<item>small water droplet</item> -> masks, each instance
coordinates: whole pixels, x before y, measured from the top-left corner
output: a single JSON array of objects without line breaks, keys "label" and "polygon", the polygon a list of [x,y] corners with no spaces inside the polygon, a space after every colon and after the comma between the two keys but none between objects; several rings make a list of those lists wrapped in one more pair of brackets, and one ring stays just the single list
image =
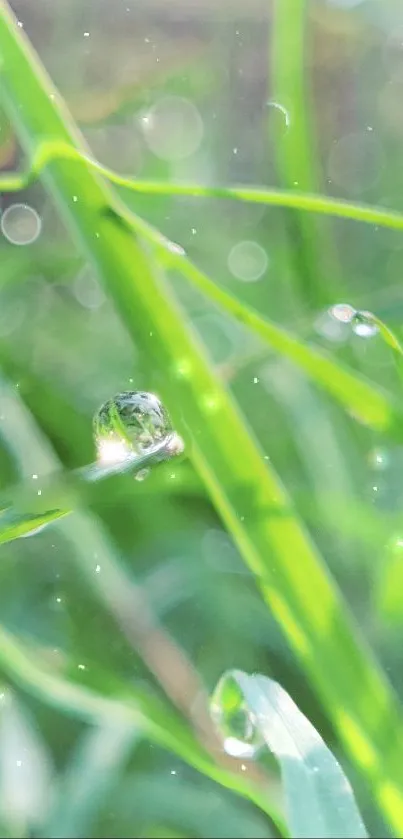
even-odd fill
[{"label": "small water droplet", "polygon": [[98,563],[95,568],[95,573],[99,574],[101,571],[101,567]]},{"label": "small water droplet", "polygon": [[177,774],[176,770],[171,770],[170,774],[172,775],[176,775]]},{"label": "small water droplet", "polygon": [[17,21],[17,25],[19,28],[23,28],[23,22],[19,20]]},{"label": "small water droplet", "polygon": [[180,245],[179,244],[167,239],[165,242],[165,244],[168,250],[173,253],[178,255],[183,256],[186,254],[185,249]]},{"label": "small water droplet", "polygon": [[146,479],[150,473],[150,469],[148,468],[144,468],[137,472],[135,476],[135,479],[140,482]]},{"label": "small water droplet", "polygon": [[288,110],[280,103],[270,99],[267,103],[267,107],[275,110],[282,114],[282,116],[284,119],[285,128],[288,129],[290,125],[291,121],[290,115]]},{"label": "small water droplet", "polygon": [[218,683],[211,700],[210,709],[212,718],[223,739],[223,747],[226,752],[233,757],[253,759],[263,744],[261,736],[258,730],[253,716],[248,709],[239,687],[236,682],[230,674],[225,674]]},{"label": "small water droplet", "polygon": [[75,204],[78,200],[78,198],[75,194],[72,199]]},{"label": "small water droplet", "polygon": [[253,379],[253,383],[255,384],[259,383],[259,378],[255,376]]},{"label": "small water droplet", "polygon": [[22,760],[16,760],[16,763],[17,767],[21,767],[22,765]]},{"label": "small water droplet", "polygon": [[351,322],[354,333],[358,336],[364,338],[372,337],[378,333],[378,326],[374,323],[373,316],[370,312],[364,311],[357,311],[354,315]]},{"label": "small water droplet", "polygon": [[32,478],[33,480],[37,480],[38,479],[38,475],[34,473],[33,475],[32,473]]},{"label": "small water droplet", "polygon": [[110,463],[123,461],[129,456],[134,454],[141,455],[152,452],[154,447],[159,445],[164,441],[168,442],[173,432],[172,426],[167,412],[158,397],[151,393],[139,391],[127,391],[117,395],[103,404],[95,415],[93,423],[99,463]]},{"label": "small water droplet", "polygon": [[83,36],[86,38],[90,37],[90,33],[87,31],[83,33]]},{"label": "small water droplet", "polygon": [[86,670],[86,665],[82,664],[78,664],[78,669],[81,670]]},{"label": "small water droplet", "polygon": [[42,494],[42,490],[39,489],[37,493],[38,496],[41,496]]},{"label": "small water droplet", "polygon": [[329,313],[338,321],[345,323],[351,323],[356,313],[356,311],[350,304],[340,303],[333,306],[329,309]]},{"label": "small water droplet", "polygon": [[373,449],[368,456],[368,462],[370,467],[377,471],[381,471],[387,468],[389,464],[389,457],[387,451],[380,449]]},{"label": "small water droplet", "polygon": [[196,228],[192,227],[191,230],[192,235],[196,235],[197,231]]},{"label": "small water droplet", "polygon": [[238,151],[238,149],[239,148],[235,147],[233,149],[233,154],[236,155],[237,155]]}]

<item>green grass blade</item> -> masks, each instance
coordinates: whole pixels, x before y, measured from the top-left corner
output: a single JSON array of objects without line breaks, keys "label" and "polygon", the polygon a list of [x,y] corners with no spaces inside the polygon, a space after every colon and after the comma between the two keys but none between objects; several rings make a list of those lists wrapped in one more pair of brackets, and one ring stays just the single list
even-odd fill
[{"label": "green grass blade", "polygon": [[[129,224],[155,246],[161,259],[175,267],[205,294],[238,321],[248,327],[277,351],[294,362],[316,383],[327,391],[357,418],[375,430],[389,433],[394,439],[403,440],[403,414],[393,400],[379,389],[314,347],[304,344],[288,332],[240,301],[236,297],[213,282],[184,255],[167,250],[167,242],[156,229],[128,211],[125,216]],[[113,182],[137,190],[143,189],[141,181],[128,181],[95,161],[63,143],[44,143],[44,148],[40,147],[33,164],[33,171],[38,173],[52,160],[76,160],[85,162]],[[158,184],[158,192],[174,194],[217,195],[237,197],[252,200],[251,196],[263,198],[268,204],[271,194],[265,191],[217,189],[192,186]],[[8,190],[12,186],[21,188],[30,181],[26,175],[22,181],[16,176],[8,182]],[[391,343],[390,330],[382,323],[382,335]],[[150,184],[144,184],[144,191],[148,191]],[[6,370],[11,362],[6,358]],[[319,199],[328,205],[327,199]],[[273,193],[277,198],[282,193]],[[403,228],[403,215],[400,222]],[[379,321],[373,316],[378,326]]]},{"label": "green grass blade", "polygon": [[[287,114],[286,126],[274,134],[274,152],[281,184],[292,191],[296,189],[311,192],[320,191],[320,180],[317,163],[316,140],[313,123],[307,65],[308,0],[275,0],[270,31],[269,49],[270,53],[270,80],[273,100],[283,108]],[[307,297],[311,306],[326,305],[333,300],[336,288],[341,288],[335,282],[335,274],[338,270],[338,259],[326,222],[318,218],[312,219],[299,211],[287,215],[292,258],[295,263],[296,283],[304,282],[299,294],[302,305],[306,305]],[[327,283],[322,283],[325,275]]]},{"label": "green grass blade", "polygon": [[[184,323],[182,315],[161,277],[156,275],[134,235],[119,215],[119,206],[104,183],[83,162],[53,161],[44,172],[44,181],[56,199],[72,233],[93,261],[130,334],[150,362],[150,374],[164,399],[178,429],[189,442],[192,458],[219,512],[239,546],[247,563],[260,578],[265,598],[316,689],[347,750],[372,789],[373,798],[396,831],[403,829],[403,761],[402,756],[403,722],[391,690],[354,628],[311,542],[296,517],[288,497],[274,471],[267,467],[234,402],[213,372],[200,345]],[[0,56],[2,60],[2,95],[26,149],[35,153],[44,135],[81,147],[81,139],[54,98],[56,93],[2,0],[0,7]]]},{"label": "green grass blade", "polygon": [[387,394],[361,376],[353,372],[318,349],[303,343],[288,332],[240,301],[233,295],[221,288],[185,256],[172,250],[167,251],[166,244],[160,233],[133,213],[125,212],[125,218],[131,227],[146,238],[156,248],[156,252],[162,261],[175,268],[213,301],[237,320],[257,334],[278,352],[289,359],[307,374],[312,380],[336,399],[357,419],[377,431],[386,433],[396,440],[403,440],[403,413],[399,405]]},{"label": "green grass blade", "polygon": [[277,822],[282,830],[282,821],[270,805],[266,791],[262,791],[242,777],[217,766],[203,750],[190,730],[168,706],[149,694],[142,694],[140,689],[122,687],[122,698],[105,696],[83,685],[68,680],[48,667],[38,664],[38,656],[32,648],[27,648],[11,633],[0,625],[0,669],[13,683],[41,701],[59,711],[92,724],[106,724],[127,725],[136,732],[140,732],[152,741],[168,749],[202,773],[236,793],[248,798]]},{"label": "green grass blade", "polygon": [[128,178],[101,164],[89,154],[69,145],[65,141],[44,139],[32,157],[32,164],[26,172],[18,172],[0,176],[0,192],[17,192],[30,186],[52,161],[59,160],[82,161],[112,183],[135,193],[159,196],[195,197],[231,200],[297,210],[303,212],[335,217],[396,230],[403,230],[403,214],[392,210],[359,202],[348,201],[298,189],[290,190],[286,189],[264,188],[252,185],[218,186],[207,186],[189,182],[168,182]]},{"label": "green grass blade", "polygon": [[314,837],[326,839],[363,839],[367,834],[350,785],[340,766],[316,730],[281,686],[273,680],[258,674],[251,675],[235,670],[224,674],[214,693],[212,702],[217,717],[227,721],[227,730],[231,732],[231,720],[246,711],[255,729],[269,749],[279,760],[282,773],[287,819],[292,837],[303,839]]}]

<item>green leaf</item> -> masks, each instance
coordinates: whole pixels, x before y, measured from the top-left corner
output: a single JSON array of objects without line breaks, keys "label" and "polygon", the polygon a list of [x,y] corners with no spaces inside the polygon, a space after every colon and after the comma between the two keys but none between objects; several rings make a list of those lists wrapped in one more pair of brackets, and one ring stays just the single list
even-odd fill
[{"label": "green leaf", "polygon": [[281,686],[269,678],[259,675],[248,675],[241,671],[234,670],[224,674],[213,696],[213,707],[223,720],[230,711],[232,717],[246,703],[247,712],[252,723],[270,750],[280,761],[284,788],[286,815],[291,834],[296,839],[320,838],[327,839],[360,839],[367,836],[351,787],[339,764],[316,730]]}]

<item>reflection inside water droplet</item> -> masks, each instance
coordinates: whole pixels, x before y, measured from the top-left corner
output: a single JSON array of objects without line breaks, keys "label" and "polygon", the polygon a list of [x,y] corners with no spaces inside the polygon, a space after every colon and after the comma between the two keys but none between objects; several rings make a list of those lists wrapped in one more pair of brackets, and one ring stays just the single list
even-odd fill
[{"label": "reflection inside water droplet", "polygon": [[246,759],[254,758],[264,743],[257,728],[254,716],[249,712],[239,687],[231,675],[224,675],[218,684],[213,694],[210,706],[211,715],[216,726],[223,739],[223,749],[231,756]]},{"label": "reflection inside water droplet", "polygon": [[151,393],[139,391],[127,391],[117,395],[103,404],[94,417],[94,435],[99,459],[103,462],[110,462],[114,455],[118,461],[131,454],[143,455],[159,444],[173,432],[172,426],[167,412],[158,397]]},{"label": "reflection inside water droplet", "polygon": [[370,312],[364,311],[357,311],[354,315],[351,321],[353,331],[357,336],[365,338],[373,337],[378,331],[378,327],[374,321],[373,316]]}]

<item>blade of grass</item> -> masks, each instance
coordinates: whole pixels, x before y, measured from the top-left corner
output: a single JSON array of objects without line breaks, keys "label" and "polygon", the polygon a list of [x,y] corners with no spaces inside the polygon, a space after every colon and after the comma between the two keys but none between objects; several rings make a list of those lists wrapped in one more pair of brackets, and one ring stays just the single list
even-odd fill
[{"label": "blade of grass", "polygon": [[213,694],[213,705],[216,715],[230,735],[232,731],[232,721],[246,708],[251,723],[266,745],[274,754],[280,763],[284,788],[286,809],[292,837],[337,839],[348,838],[366,839],[367,834],[350,785],[341,767],[314,727],[282,687],[275,681],[259,674],[249,675],[242,671],[228,671],[222,677]]},{"label": "blade of grass", "polygon": [[[309,538],[295,516],[287,496],[275,472],[267,466],[228,392],[221,386],[167,288],[119,214],[120,207],[107,188],[83,162],[52,161],[44,174],[44,181],[54,195],[72,232],[91,258],[133,338],[152,362],[151,377],[159,379],[160,390],[177,426],[191,442],[191,454],[217,508],[239,546],[247,563],[261,577],[263,594],[318,693],[348,752],[370,786],[380,808],[395,830],[403,829],[403,763],[400,743],[403,738],[403,722],[391,690],[356,631]],[[0,52],[3,78],[2,95],[28,152],[36,151],[44,135],[81,147],[81,139],[69,123],[66,113],[55,100],[56,93],[3,0],[0,4]]]},{"label": "blade of grass", "polygon": [[166,242],[159,232],[142,219],[129,211],[124,211],[124,217],[128,225],[151,243],[161,261],[169,267],[174,267],[212,300],[237,320],[252,330],[282,355],[290,359],[308,375],[317,384],[335,398],[357,419],[375,430],[387,433],[396,440],[403,440],[402,410],[393,398],[361,376],[351,371],[340,362],[336,362],[320,350],[302,342],[288,332],[240,301],[227,291],[221,288],[187,258],[182,254],[166,248]]},{"label": "blade of grass", "polygon": [[403,214],[392,210],[359,202],[354,202],[300,190],[265,188],[253,185],[217,186],[207,186],[189,182],[168,182],[127,178],[98,162],[88,153],[57,139],[49,140],[45,138],[32,156],[32,164],[28,170],[0,176],[0,192],[17,192],[30,186],[53,160],[61,160],[82,161],[108,180],[116,185],[135,193],[164,196],[212,198],[247,202],[291,209],[349,220],[397,230],[403,231]]},{"label": "blade of grass", "polygon": [[148,693],[142,693],[139,687],[128,689],[122,686],[122,697],[111,698],[68,679],[40,664],[33,648],[25,648],[21,641],[0,625],[0,670],[9,677],[10,681],[26,692],[58,711],[92,724],[125,724],[161,746],[168,749],[202,773],[231,790],[252,801],[272,818],[283,833],[283,824],[280,815],[273,810],[267,800],[267,793],[257,788],[246,779],[217,766],[203,749],[189,729],[167,704]]},{"label": "blade of grass", "polygon": [[[292,191],[296,189],[313,192],[318,190],[320,181],[317,161],[315,133],[312,129],[312,114],[309,82],[307,78],[307,49],[308,5],[307,0],[274,0],[269,44],[270,54],[270,79],[273,99],[287,112],[286,129],[275,133],[275,158],[281,183]],[[289,230],[291,257],[295,264],[295,273],[300,286],[299,290],[300,302],[306,306],[306,299],[315,311],[319,305],[325,305],[332,301],[341,286],[340,277],[335,283],[335,272],[339,274],[338,259],[327,223],[318,218],[312,219],[300,212],[287,214]],[[326,276],[326,282],[321,281]]]},{"label": "blade of grass", "polygon": [[[253,331],[280,353],[290,359],[317,383],[339,401],[357,418],[375,430],[389,433],[394,439],[403,440],[403,414],[394,401],[374,385],[311,345],[306,345],[288,332],[237,299],[234,295],[218,286],[211,280],[184,255],[169,249],[169,242],[156,230],[146,222],[128,211],[123,213],[128,224],[145,238],[155,247],[160,258],[167,264],[175,268],[211,299],[237,320]],[[85,162],[113,182],[135,189],[142,188],[142,182],[128,181],[65,143],[49,142],[40,147],[34,162],[37,174],[53,160],[74,160]],[[217,195],[219,190],[204,187],[157,184],[158,190],[175,194]],[[231,192],[231,197],[260,196],[267,202],[270,193],[264,191],[232,190],[223,189],[220,193],[225,198]],[[15,358],[11,360],[3,347],[3,355],[6,368],[16,364]],[[20,176],[16,175],[9,185],[13,184],[17,188],[23,188],[25,181],[19,180]],[[369,214],[377,208],[366,208],[345,203],[351,211],[352,206],[357,210],[365,209]],[[399,220],[403,231],[403,216],[385,213],[387,217],[391,216],[393,221]],[[148,190],[148,184],[144,184],[144,191]],[[327,206],[327,199],[320,198]],[[367,221],[374,220],[368,215]],[[311,196],[314,201],[318,198]]]}]

